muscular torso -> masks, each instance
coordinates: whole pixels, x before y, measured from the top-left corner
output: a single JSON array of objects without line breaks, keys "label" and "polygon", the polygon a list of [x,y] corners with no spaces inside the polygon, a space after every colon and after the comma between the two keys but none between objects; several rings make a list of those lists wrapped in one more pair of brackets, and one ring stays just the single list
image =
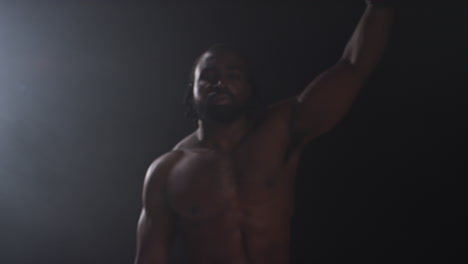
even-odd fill
[{"label": "muscular torso", "polygon": [[185,245],[191,263],[250,263],[254,264],[267,263],[288,263],[290,219],[293,211],[293,199],[294,177],[298,160],[298,152],[291,148],[287,126],[283,124],[269,123],[265,121],[250,131],[240,145],[231,151],[225,152],[209,149],[190,144],[180,145],[177,149],[183,153],[168,178],[166,189],[170,207],[177,219],[177,225]]}]

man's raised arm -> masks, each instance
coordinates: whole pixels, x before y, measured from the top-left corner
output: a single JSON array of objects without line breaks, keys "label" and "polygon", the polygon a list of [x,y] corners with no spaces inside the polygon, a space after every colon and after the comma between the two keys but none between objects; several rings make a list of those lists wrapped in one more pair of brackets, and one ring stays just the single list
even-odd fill
[{"label": "man's raised arm", "polygon": [[143,207],[138,224],[137,233],[137,246],[135,264],[169,264],[169,249],[174,228],[174,220],[168,202],[166,192],[166,180],[178,156],[177,152],[171,152],[159,158],[151,164],[146,175],[143,191]]},{"label": "man's raised arm", "polygon": [[292,113],[292,135],[302,144],[306,144],[316,137],[328,131],[336,125],[348,111],[351,105],[364,82],[376,65],[383,53],[388,37],[393,18],[393,8],[380,7],[377,2],[389,2],[391,1],[368,1],[366,9],[348,43],[341,58],[336,64],[313,80],[297,98],[298,103]]}]

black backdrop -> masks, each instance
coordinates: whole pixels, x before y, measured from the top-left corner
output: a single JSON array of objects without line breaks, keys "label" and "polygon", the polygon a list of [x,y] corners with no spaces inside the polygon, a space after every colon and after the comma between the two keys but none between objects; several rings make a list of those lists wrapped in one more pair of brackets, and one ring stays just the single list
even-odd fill
[{"label": "black backdrop", "polygon": [[[141,187],[146,169],[153,159],[170,149],[182,137],[193,129],[192,124],[183,118],[182,100],[189,72],[194,59],[211,44],[219,42],[230,43],[243,49],[250,58],[263,96],[263,104],[299,93],[311,79],[336,61],[364,8],[364,1],[310,1],[306,3],[276,2],[203,2],[43,1],[39,2],[1,1],[0,10],[0,263],[132,263],[134,255],[136,222],[139,216]],[[293,225],[292,263],[342,263],[350,261],[369,263],[419,262],[437,259],[446,264],[463,255],[466,248],[465,187],[462,183],[463,167],[466,160],[464,79],[468,69],[464,57],[467,9],[459,5],[427,2],[419,7],[406,7],[398,11],[389,46],[381,63],[367,83],[347,117],[332,131],[313,142],[304,153],[298,176],[296,212]]]}]

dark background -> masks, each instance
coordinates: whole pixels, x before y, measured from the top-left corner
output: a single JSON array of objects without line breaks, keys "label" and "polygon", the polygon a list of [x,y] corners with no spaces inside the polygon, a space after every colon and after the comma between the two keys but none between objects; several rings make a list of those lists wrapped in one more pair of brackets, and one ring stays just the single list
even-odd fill
[{"label": "dark background", "polygon": [[[182,101],[190,69],[195,58],[212,43],[223,42],[239,47],[250,57],[265,104],[297,94],[318,74],[337,60],[364,8],[364,1],[311,1],[302,4],[287,2],[212,2],[35,1],[1,1],[0,6],[0,264],[57,263],[133,263],[135,247],[135,229],[141,206],[141,190],[145,172],[149,164],[195,127],[184,118]],[[467,8],[442,2],[402,8],[398,11],[388,48],[379,66],[368,81],[347,117],[333,130],[310,144],[303,156],[298,176],[296,214],[293,225],[292,263],[343,263],[353,261],[364,263],[419,263],[430,260],[450,263],[466,254],[466,203],[463,167],[467,160],[465,130],[466,117],[465,96],[467,68],[464,37],[467,33]]]}]

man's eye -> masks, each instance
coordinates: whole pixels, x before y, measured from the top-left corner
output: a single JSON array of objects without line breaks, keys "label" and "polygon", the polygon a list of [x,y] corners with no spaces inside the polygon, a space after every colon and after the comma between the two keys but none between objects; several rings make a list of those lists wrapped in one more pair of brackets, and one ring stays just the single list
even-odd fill
[{"label": "man's eye", "polygon": [[205,80],[213,80],[217,77],[216,76],[214,73],[210,73],[206,72],[208,73],[203,73],[200,75],[200,79]]}]

